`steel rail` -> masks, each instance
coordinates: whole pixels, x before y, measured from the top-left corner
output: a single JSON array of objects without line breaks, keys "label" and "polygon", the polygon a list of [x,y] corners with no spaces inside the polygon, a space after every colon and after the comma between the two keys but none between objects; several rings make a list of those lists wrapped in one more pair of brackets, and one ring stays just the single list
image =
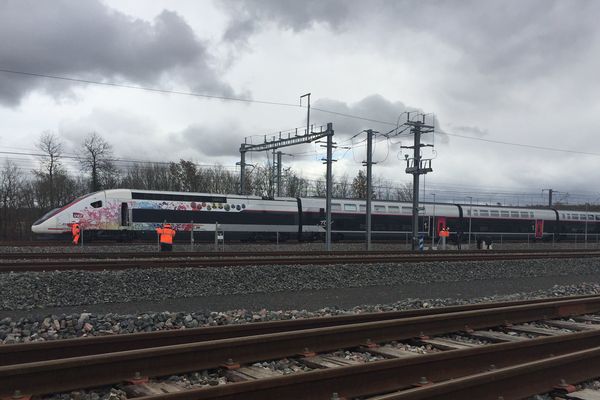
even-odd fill
[{"label": "steel rail", "polygon": [[463,305],[445,307],[347,315],[290,320],[253,323],[150,332],[88,337],[16,344],[0,346],[0,366],[84,356],[189,343],[193,343],[230,338],[270,334],[284,332],[389,320],[437,315],[459,312],[545,303],[558,301],[599,298],[595,295],[584,295],[555,298]]},{"label": "steel rail", "polygon": [[[205,257],[209,258],[265,256],[288,256],[309,255],[313,256],[330,255],[334,256],[345,255],[360,255],[364,256],[385,254],[406,255],[415,255],[415,251],[403,250],[373,250],[369,251],[355,250],[341,251],[343,250],[325,251],[312,250],[302,251],[285,250],[279,251],[263,251],[259,249],[255,251],[228,251],[224,252],[208,251],[177,251],[169,252],[147,251],[107,252],[87,252],[54,252],[50,253],[38,252],[20,252],[0,253],[1,258],[6,260],[31,259],[76,259],[83,258],[87,259],[120,258],[141,258],[145,257],[160,258],[170,258],[191,257],[200,258]],[[452,250],[437,250],[426,253],[431,255],[488,254],[512,254],[521,253],[525,254],[546,253],[570,253],[593,252],[593,249],[530,249],[528,250],[462,250],[458,251]],[[600,253],[600,249],[595,251]]]},{"label": "steel rail", "polygon": [[[353,398],[403,390],[407,391],[390,395],[388,399],[432,399],[430,387],[426,386],[422,389],[410,390],[424,377],[430,382],[441,382],[482,373],[491,369],[500,369],[530,362],[594,348],[600,347],[600,331],[587,331],[587,332],[532,339],[527,341],[495,344],[462,350],[454,350],[415,356],[415,357],[377,361],[358,365],[299,373],[285,376],[197,389],[188,390],[177,393],[137,398],[140,400],[252,400],[275,399],[297,400],[304,399],[329,399],[334,392],[343,398]],[[460,396],[439,397],[446,399],[478,399],[483,398],[464,391]],[[521,380],[509,384],[516,386],[526,386],[529,382]],[[489,399],[497,400],[499,395],[503,395],[505,400],[509,399],[502,390]],[[555,385],[559,383],[558,379],[551,382]]]},{"label": "steel rail", "polygon": [[465,377],[450,381],[380,397],[379,400],[449,400],[453,399],[504,400],[516,400],[525,398],[529,396],[559,389],[562,382],[575,383],[580,382],[600,376],[600,347],[593,348],[508,367],[501,369]]},{"label": "steel rail", "polygon": [[284,357],[303,352],[306,348],[318,352],[355,347],[371,341],[377,342],[399,340],[464,330],[486,328],[511,323],[519,323],[541,319],[564,317],[576,314],[600,312],[600,297],[587,299],[569,300],[536,304],[449,313],[445,314],[347,325],[227,339],[95,355],[57,360],[12,365],[0,367],[0,394],[9,394],[17,390],[25,390],[31,394],[51,393],[118,382],[131,378],[138,372],[150,376],[160,376],[218,367],[230,359],[240,363],[247,363]]},{"label": "steel rail", "polygon": [[536,254],[514,253],[485,255],[484,253],[477,254],[437,255],[411,255],[401,256],[393,254],[389,255],[349,256],[316,256],[304,255],[300,257],[279,257],[271,258],[267,257],[199,259],[140,259],[72,261],[68,260],[55,260],[28,262],[6,262],[0,263],[0,272],[51,271],[80,270],[116,270],[136,268],[141,269],[191,267],[196,268],[230,266],[278,265],[285,264],[308,265],[360,264],[377,263],[404,263],[454,261],[460,262],[467,261],[489,261],[534,259],[595,258],[600,257],[600,252],[583,252],[579,253],[540,253]]}]

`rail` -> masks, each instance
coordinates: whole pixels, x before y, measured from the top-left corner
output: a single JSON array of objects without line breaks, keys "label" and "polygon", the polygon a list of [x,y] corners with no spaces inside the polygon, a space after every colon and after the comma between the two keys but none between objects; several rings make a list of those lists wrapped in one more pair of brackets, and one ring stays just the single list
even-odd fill
[{"label": "rail", "polygon": [[[524,304],[430,315],[290,331],[259,335],[211,340],[207,341],[92,355],[62,359],[9,365],[0,367],[0,395],[8,395],[17,390],[36,395],[110,384],[130,379],[140,373],[146,376],[161,376],[213,368],[226,364],[228,359],[240,364],[291,356],[305,352],[307,348],[315,353],[343,348],[352,348],[373,343],[414,338],[451,332],[470,330],[551,318],[559,318],[591,313],[600,312],[600,295],[586,298],[553,300],[531,304]],[[482,347],[479,351],[484,352],[491,348],[500,349],[493,357],[486,359],[490,364],[513,348],[515,357],[525,353],[521,343],[509,343]],[[600,346],[600,330],[580,333],[563,348],[565,352],[583,344],[583,337],[589,338],[594,346]],[[465,354],[458,351],[449,351],[447,356]],[[547,354],[547,349],[538,349],[536,354]],[[391,361],[411,364],[411,359]],[[232,390],[233,384],[225,386],[223,391]],[[307,396],[308,387],[300,394]],[[251,398],[246,393],[242,399]],[[456,365],[455,359],[448,365]],[[195,396],[202,395],[196,390]],[[400,379],[396,373],[394,379]],[[553,338],[546,340],[552,342]]]}]

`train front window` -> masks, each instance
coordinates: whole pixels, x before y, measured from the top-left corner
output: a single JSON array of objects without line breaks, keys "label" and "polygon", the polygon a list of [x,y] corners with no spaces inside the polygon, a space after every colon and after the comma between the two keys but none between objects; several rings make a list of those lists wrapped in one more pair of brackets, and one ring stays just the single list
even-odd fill
[{"label": "train front window", "polygon": [[53,216],[57,214],[61,209],[62,208],[55,208],[45,214],[40,218],[33,223],[34,226],[42,223]]},{"label": "train front window", "polygon": [[56,215],[60,212],[80,201],[96,193],[91,193],[86,195],[85,195],[76,199],[69,203],[59,208],[54,209],[50,211],[45,214],[39,219],[33,223],[34,226],[42,223]]},{"label": "train front window", "polygon": [[100,200],[96,201],[89,204],[94,208],[101,208],[102,206],[102,202],[103,201]]}]

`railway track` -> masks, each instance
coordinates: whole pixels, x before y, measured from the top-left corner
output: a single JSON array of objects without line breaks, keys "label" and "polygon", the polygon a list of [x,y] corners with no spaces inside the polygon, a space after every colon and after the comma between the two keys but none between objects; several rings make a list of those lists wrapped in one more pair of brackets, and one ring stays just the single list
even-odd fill
[{"label": "railway track", "polygon": [[[93,250],[85,251],[71,251],[79,248],[67,248],[67,251],[59,252],[20,252],[0,253],[1,260],[38,259],[73,259],[116,258],[136,258],[140,257],[167,258],[192,257],[233,257],[270,256],[274,257],[281,256],[296,256],[304,254],[313,255],[357,255],[361,256],[370,255],[416,255],[416,252],[408,250],[382,250],[360,251],[355,250],[329,251],[310,250],[306,251],[292,251],[288,250],[276,251],[185,251],[162,252],[156,251],[121,251],[117,252]],[[526,254],[565,253],[600,252],[600,249],[556,249],[552,250],[544,249],[530,249],[526,250],[463,250],[459,251],[453,250],[444,250],[428,251],[423,254],[436,255],[481,254],[493,255],[498,254],[513,254],[522,253]]]},{"label": "railway track", "polygon": [[[555,389],[561,382],[572,383],[600,376],[600,315],[600,295],[522,302],[510,302],[401,312],[357,315],[315,319],[193,329],[188,331],[164,332],[78,339],[39,343],[0,346],[0,395],[10,396],[17,391],[31,396],[105,385],[117,385],[131,395],[150,399],[324,399],[374,396],[378,399],[516,399]],[[155,377],[216,369],[232,383],[194,389],[180,387]],[[291,359],[310,368],[301,372],[282,375],[251,364],[257,362],[283,358]],[[374,362],[358,362],[331,354],[339,349],[378,356]],[[427,346],[430,351],[420,355],[407,349],[407,344]],[[158,389],[175,392],[156,395]],[[483,340],[474,344],[474,337]]]},{"label": "railway track", "polygon": [[562,258],[591,258],[600,256],[600,251],[580,251],[486,252],[450,252],[417,254],[404,252],[308,252],[221,254],[223,253],[175,253],[165,256],[160,253],[154,254],[127,253],[123,255],[118,253],[108,254],[104,253],[82,254],[50,254],[46,257],[35,256],[31,258],[28,254],[12,255],[3,259],[0,263],[0,272],[25,271],[84,270],[116,270],[132,268],[183,267],[207,267],[292,264],[303,265],[352,264],[383,263],[406,263],[440,261],[484,261]]}]

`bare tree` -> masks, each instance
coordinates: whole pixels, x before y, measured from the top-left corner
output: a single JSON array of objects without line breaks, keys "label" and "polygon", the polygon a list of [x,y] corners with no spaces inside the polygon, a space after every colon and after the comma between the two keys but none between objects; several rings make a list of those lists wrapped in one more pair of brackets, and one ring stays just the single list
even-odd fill
[{"label": "bare tree", "polygon": [[354,198],[366,199],[367,193],[367,182],[365,173],[361,170],[359,170],[357,176],[353,180],[352,185],[352,189]]},{"label": "bare tree", "polygon": [[55,192],[55,177],[60,171],[61,164],[60,159],[63,152],[63,144],[57,136],[51,132],[47,131],[41,134],[37,147],[44,155],[40,157],[41,167],[41,171],[37,176],[47,181],[48,197],[50,207],[54,207],[57,205],[57,201]]},{"label": "bare tree", "polygon": [[[91,183],[90,187],[92,191],[97,191],[107,184],[112,186],[113,181],[118,172],[111,160],[113,156],[112,150],[112,146],[97,133],[92,131],[85,139],[83,143],[83,153],[80,162],[85,171],[89,172],[91,176]],[[102,186],[103,180],[106,184]]]},{"label": "bare tree", "polygon": [[348,176],[345,172],[335,185],[334,193],[334,197],[345,198],[346,198],[350,197],[351,191],[351,184]]},{"label": "bare tree", "polygon": [[405,183],[398,186],[394,189],[396,189],[397,199],[400,201],[412,201],[412,184],[408,183]]},{"label": "bare tree", "polygon": [[2,238],[8,238],[12,236],[11,232],[15,227],[17,218],[19,194],[22,181],[19,168],[13,163],[7,160],[4,166],[0,172],[0,205],[2,224],[0,224],[1,233],[0,234]]},{"label": "bare tree", "polygon": [[327,191],[326,179],[319,179],[315,181],[313,181],[314,186],[313,187],[313,192],[316,197],[326,197]]},{"label": "bare tree", "polygon": [[291,197],[300,197],[306,194],[308,187],[308,181],[297,174],[289,167],[283,170],[283,180],[285,184],[284,189],[284,195]]}]

